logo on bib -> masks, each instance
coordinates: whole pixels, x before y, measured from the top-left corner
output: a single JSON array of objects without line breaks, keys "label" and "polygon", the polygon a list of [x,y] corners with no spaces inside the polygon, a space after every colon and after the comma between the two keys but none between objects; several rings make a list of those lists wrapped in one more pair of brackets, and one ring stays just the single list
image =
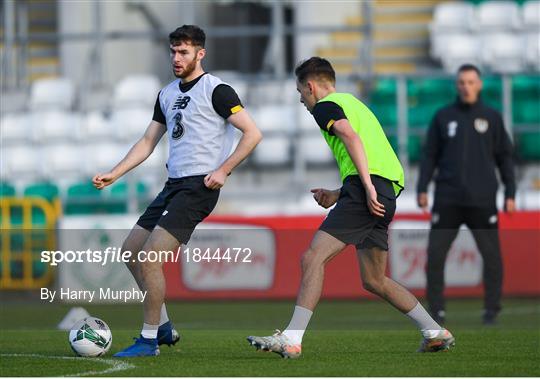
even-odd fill
[{"label": "logo on bib", "polygon": [[183,116],[181,112],[179,111],[174,117],[174,126],[172,132],[172,139],[176,140],[180,139],[183,135],[185,130],[182,121]]}]

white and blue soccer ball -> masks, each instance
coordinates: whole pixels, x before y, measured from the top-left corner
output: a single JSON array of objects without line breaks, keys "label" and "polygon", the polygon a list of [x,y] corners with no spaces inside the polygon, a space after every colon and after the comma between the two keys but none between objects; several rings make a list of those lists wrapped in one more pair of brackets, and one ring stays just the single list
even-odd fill
[{"label": "white and blue soccer ball", "polygon": [[69,342],[71,347],[76,354],[83,357],[98,357],[103,355],[109,350],[112,343],[112,334],[110,329],[106,323],[101,319],[89,316],[75,323],[69,333]]}]

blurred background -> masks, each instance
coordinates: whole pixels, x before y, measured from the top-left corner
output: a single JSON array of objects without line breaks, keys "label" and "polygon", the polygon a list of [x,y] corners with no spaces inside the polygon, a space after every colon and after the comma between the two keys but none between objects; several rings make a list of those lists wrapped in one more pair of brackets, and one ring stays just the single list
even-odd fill
[{"label": "blurred background", "polygon": [[[154,103],[160,88],[173,79],[169,59],[167,34],[183,24],[197,24],[207,32],[207,54],[202,66],[233,86],[265,137],[254,153],[229,178],[214,213],[216,217],[273,217],[271,227],[278,227],[289,217],[309,217],[303,224],[315,228],[326,211],[315,204],[308,189],[316,187],[340,188],[339,174],[335,162],[312,117],[299,102],[293,72],[296,62],[317,54],[330,60],[337,72],[337,91],[353,93],[369,105],[380,121],[406,171],[406,188],[398,202],[398,215],[417,215],[415,188],[422,145],[430,121],[436,110],[455,99],[454,74],[461,63],[473,63],[482,68],[484,81],[483,100],[500,111],[515,145],[518,209],[532,213],[537,223],[540,206],[540,2],[535,0],[450,2],[433,0],[411,1],[122,1],[3,0],[1,4],[1,181],[0,185],[2,241],[0,289],[28,289],[52,284],[56,277],[52,268],[39,262],[39,251],[57,246],[57,230],[76,224],[81,228],[103,228],[128,229],[162,187],[166,177],[167,142],[163,140],[148,160],[105,191],[96,191],[89,180],[94,174],[110,170],[142,135],[152,116]],[[52,232],[38,234],[43,228]]]}]

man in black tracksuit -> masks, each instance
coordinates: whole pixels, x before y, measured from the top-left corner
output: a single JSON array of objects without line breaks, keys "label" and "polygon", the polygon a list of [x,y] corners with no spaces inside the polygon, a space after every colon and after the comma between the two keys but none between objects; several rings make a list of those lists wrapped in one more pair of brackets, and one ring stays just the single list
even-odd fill
[{"label": "man in black tracksuit", "polygon": [[498,231],[496,196],[498,184],[495,171],[497,166],[505,188],[505,211],[514,212],[515,183],[512,156],[513,148],[499,112],[485,105],[479,97],[482,86],[479,69],[469,64],[460,67],[457,77],[458,98],[455,102],[439,110],[432,120],[425,145],[417,188],[419,207],[428,210],[427,188],[434,172],[437,168],[435,193],[428,247],[427,274],[427,298],[432,316],[440,323],[444,323],[445,311],[444,290],[444,267],[447,254],[461,224],[465,224],[472,232],[483,259],[483,275],[485,294],[483,324],[493,324],[501,308],[500,304],[503,272]]}]

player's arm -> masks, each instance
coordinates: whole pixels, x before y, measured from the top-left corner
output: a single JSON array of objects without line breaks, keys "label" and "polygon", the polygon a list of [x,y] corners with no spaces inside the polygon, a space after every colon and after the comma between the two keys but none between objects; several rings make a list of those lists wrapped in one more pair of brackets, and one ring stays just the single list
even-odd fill
[{"label": "player's arm", "polygon": [[342,189],[331,190],[320,188],[311,189],[312,194],[313,192],[313,197],[318,204],[324,208],[328,208],[335,204],[339,198]]},{"label": "player's arm", "polygon": [[384,205],[377,200],[377,193],[369,175],[368,164],[367,158],[362,140],[352,128],[348,120],[346,119],[341,119],[334,122],[332,126],[333,131],[338,138],[342,141],[358,172],[366,192],[368,203],[368,207],[371,213],[380,217],[384,217]]},{"label": "player's arm", "polygon": [[216,111],[236,128],[242,132],[242,136],[237,146],[233,152],[218,169],[206,176],[204,180],[206,186],[211,189],[218,189],[223,186],[227,177],[232,171],[236,167],[251,153],[262,138],[262,134],[249,114],[243,107],[234,90],[229,86],[224,84],[219,86],[214,90],[212,102]]},{"label": "player's arm", "polygon": [[115,182],[116,180],[148,158],[163,135],[166,131],[166,127],[165,125],[153,120],[147,128],[142,138],[137,141],[122,160],[108,173],[100,174],[95,175],[92,180],[94,185],[97,189],[101,189]]},{"label": "player's arm", "polygon": [[495,134],[495,160],[499,170],[501,178],[505,187],[505,197],[504,210],[511,213],[511,212],[515,211],[515,196],[516,188],[514,168],[513,157],[513,148],[512,143],[504,126],[504,122],[500,116],[496,123]]},{"label": "player's arm", "polygon": [[439,131],[439,127],[437,115],[435,115],[431,122],[427,135],[423,150],[422,158],[420,164],[420,172],[417,187],[417,202],[419,207],[426,211],[428,207],[428,203],[427,188],[430,181],[436,168],[438,159],[440,142]]},{"label": "player's arm", "polygon": [[[352,128],[342,108],[334,102],[322,102],[316,104],[312,112],[317,123],[324,133],[337,136],[342,141],[358,172],[361,180],[366,191],[369,211],[373,214],[382,217],[384,216],[384,207],[377,199],[377,193],[373,185],[369,174],[367,158],[363,144],[359,136]],[[327,195],[335,203],[339,196],[339,191],[328,191]],[[314,191],[314,196],[316,201],[323,206],[320,201],[322,194],[317,198],[318,193]]]}]

